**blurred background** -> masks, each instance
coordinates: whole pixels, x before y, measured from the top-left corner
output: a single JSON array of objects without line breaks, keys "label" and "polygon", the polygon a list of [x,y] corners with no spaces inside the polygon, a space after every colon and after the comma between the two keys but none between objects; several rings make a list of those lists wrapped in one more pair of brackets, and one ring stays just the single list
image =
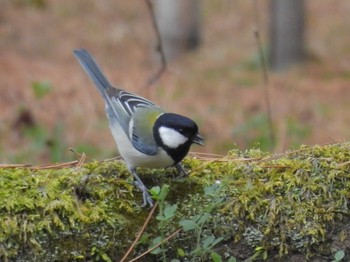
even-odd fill
[{"label": "blurred background", "polygon": [[[0,0],[0,163],[29,163],[34,164],[65,161],[78,158],[68,148],[72,148],[93,158],[102,159],[115,156],[115,143],[109,130],[102,99],[71,53],[74,48],[85,48],[90,51],[114,85],[148,98],[168,110],[188,116],[196,121],[206,139],[206,147],[192,147],[193,151],[223,154],[234,148],[244,149],[256,147],[273,152],[280,152],[304,144],[310,145],[346,141],[350,136],[350,18],[350,2],[345,0],[301,1],[281,0],[282,5],[278,6],[278,0],[199,0],[180,6],[174,6],[174,1],[157,0],[154,4],[169,61],[167,69],[154,85],[145,88],[148,80],[160,69],[159,54],[156,50],[157,38],[146,1],[107,0],[103,1],[83,0]],[[268,83],[264,81],[261,53],[269,64]],[[172,43],[180,42],[181,49],[172,49]],[[266,95],[270,101],[270,115],[266,101]],[[288,2],[300,4],[288,7]],[[179,26],[187,29],[177,31]],[[261,38],[254,37],[257,31]]]}]

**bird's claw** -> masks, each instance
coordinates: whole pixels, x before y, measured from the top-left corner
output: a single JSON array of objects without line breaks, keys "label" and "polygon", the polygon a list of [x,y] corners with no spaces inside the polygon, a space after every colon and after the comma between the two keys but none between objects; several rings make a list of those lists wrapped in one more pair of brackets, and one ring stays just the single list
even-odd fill
[{"label": "bird's claw", "polygon": [[175,167],[180,175],[176,178],[178,178],[187,177],[188,175],[188,174],[182,165],[182,164],[179,163],[175,165]]},{"label": "bird's claw", "polygon": [[146,191],[143,191],[143,202],[142,207],[144,207],[148,205],[150,206],[148,207],[153,207],[154,203],[153,205],[153,201],[150,195],[147,191],[147,188]]}]

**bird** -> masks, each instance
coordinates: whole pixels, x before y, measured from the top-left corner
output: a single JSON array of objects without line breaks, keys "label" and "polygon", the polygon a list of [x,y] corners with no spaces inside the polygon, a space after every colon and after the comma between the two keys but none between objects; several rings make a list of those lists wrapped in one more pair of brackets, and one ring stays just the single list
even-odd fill
[{"label": "bird", "polygon": [[197,124],[189,118],[175,113],[168,112],[149,100],[137,95],[113,86],[105,76],[93,57],[84,49],[75,49],[73,52],[78,61],[97,88],[104,100],[106,114],[109,121],[109,126],[117,146],[117,150],[126,164],[128,170],[134,178],[135,185],[141,190],[143,197],[143,202],[142,207],[149,205],[151,207],[154,205],[153,200],[149,193],[147,188],[143,183],[136,172],[138,167],[149,168],[166,168],[174,166],[181,172],[185,172],[180,163],[188,153],[192,144],[204,145],[204,140],[200,133]]}]

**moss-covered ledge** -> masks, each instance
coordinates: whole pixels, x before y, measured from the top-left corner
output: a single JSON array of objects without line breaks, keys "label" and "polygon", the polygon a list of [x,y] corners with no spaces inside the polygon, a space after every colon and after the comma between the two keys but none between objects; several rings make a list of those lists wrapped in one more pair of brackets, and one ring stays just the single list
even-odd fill
[{"label": "moss-covered ledge", "polygon": [[[279,155],[274,155],[254,149],[243,152],[233,150],[225,157],[214,160],[189,157],[184,161],[186,169],[191,171],[189,177],[176,179],[174,170],[140,170],[141,177],[147,186],[169,185],[170,192],[159,207],[163,210],[151,220],[128,260],[147,250],[152,242],[156,242],[181,228],[180,232],[154,252],[143,257],[142,261],[166,260],[177,259],[181,261],[211,261],[211,255],[220,262],[218,255],[224,261],[234,257],[239,261],[250,259],[275,261],[279,258],[291,261],[302,261],[308,260],[331,261],[337,251],[344,251],[346,260],[350,258],[350,237],[349,214],[350,188],[350,143],[305,147]],[[132,184],[131,177],[122,162],[98,162],[94,161],[79,168],[67,168],[55,170],[35,170],[28,168],[0,168],[0,261],[119,261],[133,241],[149,213],[150,208],[140,208],[141,195]]]}]

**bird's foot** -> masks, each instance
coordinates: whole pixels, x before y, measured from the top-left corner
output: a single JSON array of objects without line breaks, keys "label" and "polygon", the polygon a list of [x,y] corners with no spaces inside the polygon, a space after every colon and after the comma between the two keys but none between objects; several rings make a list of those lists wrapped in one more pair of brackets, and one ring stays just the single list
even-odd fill
[{"label": "bird's foot", "polygon": [[154,204],[152,199],[149,193],[148,192],[147,188],[146,190],[142,192],[143,194],[143,202],[142,207],[147,207],[145,206],[149,205],[149,207],[153,207]]},{"label": "bird's foot", "polygon": [[182,164],[179,163],[175,165],[175,167],[177,170],[179,174],[180,175],[176,177],[178,178],[181,178],[189,176],[188,175],[188,174],[182,165]]},{"label": "bird's foot", "polygon": [[141,190],[143,198],[143,203],[141,207],[146,207],[148,204],[151,207],[153,207],[154,204],[151,196],[148,192],[148,190],[141,181],[136,179],[136,181],[134,181],[134,184]]}]

